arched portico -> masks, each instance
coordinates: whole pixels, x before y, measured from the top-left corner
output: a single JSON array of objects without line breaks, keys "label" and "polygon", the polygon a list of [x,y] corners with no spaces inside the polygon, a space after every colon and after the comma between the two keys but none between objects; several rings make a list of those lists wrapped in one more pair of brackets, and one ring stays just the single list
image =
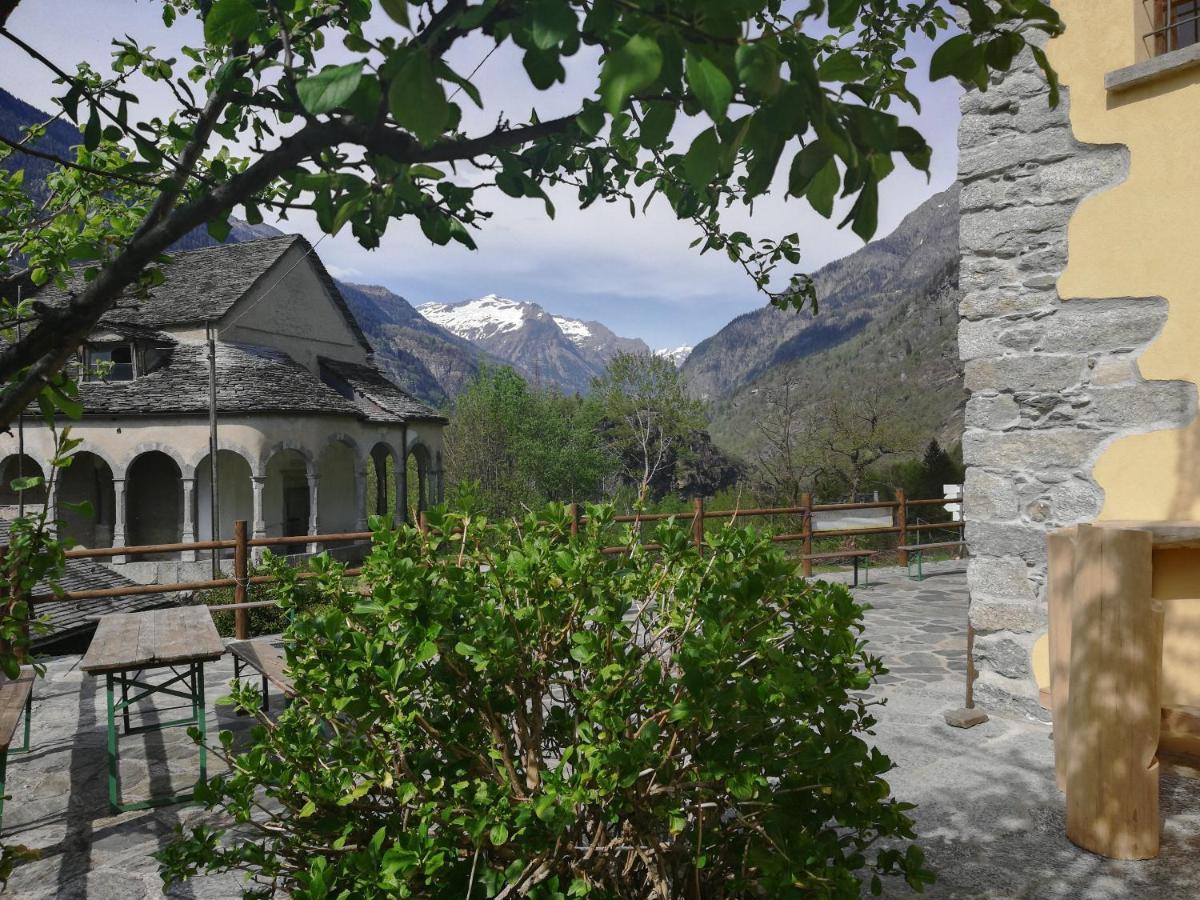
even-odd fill
[{"label": "arched portico", "polygon": [[234,523],[238,520],[252,521],[254,517],[251,463],[242,453],[228,449],[220,449],[217,456],[218,488],[216,496],[218,509],[218,530],[214,535],[212,516],[212,469],[208,453],[197,463],[195,485],[195,532],[197,540],[206,541],[216,538],[230,539],[234,532]]},{"label": "arched portico", "polygon": [[[105,547],[113,545],[116,520],[116,498],[113,473],[110,464],[97,454],[87,451],[79,451],[72,455],[70,464],[60,471],[57,493],[57,516],[61,520],[64,535],[79,545],[86,547]],[[84,503],[91,509],[80,508]]]},{"label": "arched portico", "polygon": [[175,543],[182,541],[184,536],[184,487],[182,471],[176,460],[161,450],[152,450],[139,454],[127,467],[125,483],[125,537],[128,545]]},{"label": "arched portico", "polygon": [[[262,529],[266,536],[304,536],[310,533],[311,519],[310,476],[315,475],[310,458],[298,448],[285,448],[271,455],[265,468],[265,480],[262,490]],[[304,553],[305,542],[286,545],[286,553]]]},{"label": "arched portico", "polygon": [[357,505],[359,494],[357,482],[358,459],[359,453],[357,446],[347,438],[339,437],[329,441],[321,453],[318,465],[319,480],[317,494],[318,532],[329,534],[356,530],[359,524],[360,512]]},{"label": "arched portico", "polygon": [[[18,507],[23,501],[26,506],[43,506],[47,500],[46,474],[41,464],[27,454],[12,454],[0,461],[0,507]],[[14,489],[14,483],[21,479],[34,477],[42,479],[39,485],[22,490]]]}]

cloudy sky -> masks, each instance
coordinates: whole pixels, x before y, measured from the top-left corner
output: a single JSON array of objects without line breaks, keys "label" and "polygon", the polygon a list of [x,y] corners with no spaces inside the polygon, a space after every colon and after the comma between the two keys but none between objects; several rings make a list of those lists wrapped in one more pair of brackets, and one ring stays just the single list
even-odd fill
[{"label": "cloudy sky", "polygon": [[[430,246],[415,225],[394,222],[377,251],[364,251],[348,231],[322,241],[317,252],[336,276],[352,281],[384,285],[415,303],[430,301],[450,302],[492,294],[537,301],[553,313],[602,321],[622,335],[642,337],[655,348],[696,343],[764,301],[742,271],[721,255],[699,256],[687,246],[697,236],[691,225],[676,221],[665,205],[653,206],[647,215],[631,218],[625,205],[601,206],[582,211],[572,207],[573,191],[553,195],[558,217],[548,220],[540,202],[496,197],[486,204],[496,215],[477,237],[479,251]],[[164,29],[158,4],[144,0],[70,0],[64,4],[27,1],[18,6],[7,26],[66,69],[83,60],[107,72],[113,34],[129,34],[144,43],[167,49],[198,40],[194,24]],[[923,114],[904,116],[924,133],[934,148],[932,180],[901,163],[881,189],[880,235],[886,234],[916,205],[954,181],[959,88],[950,80],[931,85],[918,74],[926,70],[930,47],[922,42],[911,49],[919,64],[911,83],[922,102]],[[502,110],[519,120],[535,107],[544,118],[573,109],[594,78],[595,57],[582,52],[572,61],[567,83],[543,94],[530,87],[517,54],[501,50],[486,60],[476,79],[484,94],[485,112],[473,114],[476,125],[491,123]],[[857,236],[823,219],[799,201],[784,201],[781,190],[758,202],[743,223],[756,238],[800,232],[804,254],[801,269],[811,271],[862,246]],[[8,45],[0,53],[0,86],[45,111],[62,90],[43,72]],[[452,64],[467,73],[486,55],[488,46],[466,43],[456,48]],[[278,226],[317,241],[322,235],[310,216],[300,213]],[[167,111],[166,97],[145,91],[142,118]]]}]

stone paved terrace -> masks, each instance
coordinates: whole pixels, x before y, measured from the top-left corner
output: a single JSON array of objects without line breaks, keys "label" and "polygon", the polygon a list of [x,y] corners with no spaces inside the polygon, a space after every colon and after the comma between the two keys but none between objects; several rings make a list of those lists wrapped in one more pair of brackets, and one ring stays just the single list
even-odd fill
[{"label": "stone paved terrace", "polygon": [[[917,829],[940,880],[926,895],[935,898],[1193,898],[1200,895],[1200,780],[1184,770],[1163,767],[1163,854],[1156,862],[1122,863],[1104,860],[1074,848],[1063,835],[1063,802],[1053,783],[1050,731],[1046,725],[1000,718],[965,732],[944,725],[941,711],[961,705],[965,664],[966,585],[962,562],[931,565],[932,577],[918,584],[896,569],[876,570],[858,596],[874,606],[867,616],[867,635],[892,672],[874,692],[888,700],[880,712],[877,740],[899,765],[889,780],[898,798],[917,803]],[[78,657],[63,657],[50,662],[47,681],[36,686],[32,753],[11,757],[3,839],[41,849],[42,859],[16,869],[6,895],[26,899],[164,897],[151,854],[168,840],[177,825],[204,816],[197,808],[182,805],[110,817],[106,803],[103,686],[77,670]],[[195,776],[195,755],[183,728],[126,739],[121,748],[126,799],[142,796],[147,787],[185,786]],[[208,671],[209,727],[246,728],[246,721],[211,703],[233,672],[228,657]],[[170,897],[221,898],[240,896],[240,876],[224,876],[175,887]],[[888,897],[912,896],[902,885],[888,885]],[[177,716],[164,706],[151,715]]]}]

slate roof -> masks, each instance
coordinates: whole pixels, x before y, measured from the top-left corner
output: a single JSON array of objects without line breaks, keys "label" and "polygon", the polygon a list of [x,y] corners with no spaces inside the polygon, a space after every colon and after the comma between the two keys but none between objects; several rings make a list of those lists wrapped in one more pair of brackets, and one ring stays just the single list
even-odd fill
[{"label": "slate roof", "polygon": [[[216,344],[218,413],[303,413],[360,416],[360,410],[355,404],[324,384],[307,369],[282,352],[261,347],[222,342]],[[207,345],[178,343],[166,351],[167,360],[155,370],[130,381],[92,381],[80,383],[80,393],[86,413],[97,414],[136,415],[207,414],[209,402]]]},{"label": "slate roof", "polygon": [[[109,613],[138,611],[176,605],[178,601],[170,594],[154,593],[81,601],[43,601],[34,603],[33,616],[47,625],[47,629],[33,635],[34,650],[94,631],[98,617]],[[72,559],[66,561],[64,573],[58,583],[62,590],[69,591],[134,586],[134,582],[95,561],[87,559]],[[11,521],[0,518],[0,544],[7,544]],[[34,588],[33,597],[51,594],[48,584],[41,583]]]},{"label": "slate roof", "polygon": [[[304,251],[363,348],[370,350],[370,345],[333,280],[308,241],[299,235],[284,236],[227,244],[169,254],[170,262],[164,265],[164,283],[152,289],[147,298],[124,297],[101,318],[102,326],[123,323],[156,329],[200,324],[221,319],[294,245]],[[36,299],[49,304],[64,303],[84,286],[83,270],[80,266],[68,281],[65,289],[49,287],[39,292]]]},{"label": "slate roof", "polygon": [[348,387],[352,393],[352,400],[369,421],[386,422],[420,420],[442,422],[449,421],[430,407],[414,398],[401,389],[374,367],[333,360],[321,357],[319,363],[323,372],[334,385]]}]

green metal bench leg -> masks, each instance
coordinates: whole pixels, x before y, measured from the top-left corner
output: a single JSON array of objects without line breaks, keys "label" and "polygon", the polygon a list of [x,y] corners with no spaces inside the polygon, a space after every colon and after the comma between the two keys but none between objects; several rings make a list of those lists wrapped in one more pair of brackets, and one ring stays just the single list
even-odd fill
[{"label": "green metal bench leg", "polygon": [[852,557],[853,567],[853,580],[852,587],[857,587],[859,584],[859,557],[855,556]]},{"label": "green metal bench leg", "polygon": [[118,746],[115,718],[114,687],[114,673],[106,673],[106,712],[107,734],[108,776],[109,802],[111,811],[116,814],[122,811],[122,806],[120,802],[120,784]]},{"label": "green metal bench leg", "polygon": [[870,557],[864,557],[863,561],[864,567],[864,586],[869,586]]},{"label": "green metal bench leg", "polygon": [[4,798],[6,790],[6,776],[8,751],[6,749],[0,756],[0,827],[2,827],[3,819]]},{"label": "green metal bench leg", "polygon": [[[130,683],[144,691],[131,702],[137,702],[155,693],[163,693],[171,696],[191,698],[192,716],[188,719],[141,726],[133,730],[137,733],[193,724],[197,727],[199,740],[199,775],[197,785],[205,785],[207,778],[206,723],[203,663],[192,663],[186,676],[179,675],[160,685],[128,680],[123,673],[106,673],[106,702],[109,806],[114,814],[166,805],[191,800],[195,793],[191,791],[166,797],[150,798],[144,801],[123,804],[120,798],[119,747],[117,723],[117,712],[127,721],[129,705],[128,688]],[[186,682],[188,689],[187,695],[169,686],[181,681]],[[115,698],[116,679],[121,681],[122,700],[119,704]]]},{"label": "green metal bench leg", "polygon": [[204,682],[204,663],[200,662],[193,665],[193,690],[198,704],[196,718],[199,737],[199,774],[198,785],[205,785],[207,780],[206,712]]},{"label": "green metal bench leg", "polygon": [[119,676],[121,688],[121,705],[123,708],[123,718],[124,732],[127,736],[130,732],[131,725],[128,701],[128,682],[125,677],[125,673],[120,673]]}]

